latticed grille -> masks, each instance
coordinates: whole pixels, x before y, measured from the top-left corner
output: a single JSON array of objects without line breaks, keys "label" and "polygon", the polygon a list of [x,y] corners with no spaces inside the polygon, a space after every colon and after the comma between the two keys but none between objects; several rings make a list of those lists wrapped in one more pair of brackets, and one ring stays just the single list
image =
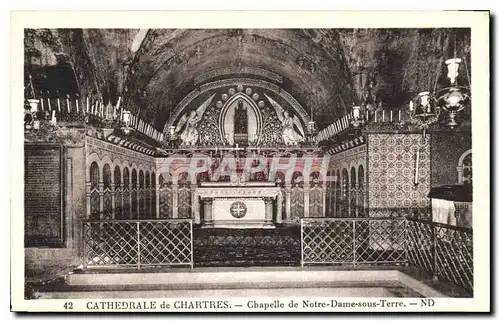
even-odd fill
[{"label": "latticed grille", "polygon": [[100,221],[84,221],[83,226],[84,256],[84,263],[86,267],[100,267],[127,266],[140,268],[142,266],[160,266],[183,265],[193,266],[192,231],[192,220],[102,220]]},{"label": "latticed grille", "polygon": [[405,235],[405,223],[403,219],[385,218],[370,219],[356,218],[324,218],[320,219],[304,218],[302,222],[302,264],[319,264],[336,263],[340,264],[377,263],[402,263],[406,261],[404,245]]},{"label": "latticed grille", "polygon": [[424,269],[436,276],[463,287],[471,292],[473,288],[473,246],[471,229],[441,224],[428,221],[391,217],[393,218],[305,218],[301,219],[302,265],[311,264],[407,264]]},{"label": "latticed grille", "polygon": [[408,219],[408,242],[407,249],[409,262],[413,265],[424,269],[439,277],[461,286],[469,290],[473,290],[473,252],[472,231],[471,229],[452,226],[443,224],[413,220]]}]

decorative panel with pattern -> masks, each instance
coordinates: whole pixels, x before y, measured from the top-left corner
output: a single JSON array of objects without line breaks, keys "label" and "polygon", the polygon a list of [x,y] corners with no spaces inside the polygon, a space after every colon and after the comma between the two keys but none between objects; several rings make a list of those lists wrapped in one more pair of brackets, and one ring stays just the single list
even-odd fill
[{"label": "decorative panel with pattern", "polygon": [[310,189],[309,196],[309,216],[312,217],[323,217],[323,187],[321,183],[319,182],[313,182]]},{"label": "decorative panel with pattern", "polygon": [[172,218],[173,203],[172,202],[173,197],[172,188],[170,184],[165,184],[161,187],[159,195],[159,218],[162,219]]},{"label": "decorative panel with pattern", "polygon": [[132,189],[131,196],[132,196],[131,207],[131,218],[134,219],[138,219],[138,202],[137,191],[134,189]]},{"label": "decorative panel with pattern", "polygon": [[122,192],[120,187],[116,188],[115,189],[115,219],[124,219],[122,214],[123,208],[122,204],[123,204],[122,196]]},{"label": "decorative panel with pattern", "polygon": [[296,221],[300,220],[300,218],[304,216],[304,189],[302,184],[300,183],[294,183],[292,186],[290,195],[291,201],[291,211],[290,218],[292,221]]},{"label": "decorative panel with pattern", "polygon": [[178,189],[178,212],[179,218],[191,218],[191,188],[189,184],[185,184],[187,185],[180,185]]},{"label": "decorative panel with pattern", "polygon": [[130,193],[128,189],[124,189],[123,194],[122,192],[123,200],[123,211],[122,213],[123,219],[131,219],[130,197]]},{"label": "decorative panel with pattern", "polygon": [[[429,201],[427,195],[430,190],[430,149],[428,137],[426,141],[421,134],[369,134],[368,139],[368,183],[369,195],[368,199],[370,212],[370,216],[384,216],[391,215],[391,209],[405,208],[410,209],[429,209]],[[417,160],[417,152],[419,150],[417,183],[415,181],[415,175]]]},{"label": "decorative panel with pattern", "polygon": [[95,190],[91,193],[90,200],[90,208],[91,218],[89,219],[96,220],[100,219],[100,196],[98,191],[96,190]]},{"label": "decorative panel with pattern", "polygon": [[112,210],[113,212],[112,203],[112,194],[110,190],[109,189],[105,189],[103,197],[103,206],[104,204],[103,211],[103,215],[102,219],[106,220],[110,220],[114,218],[113,217]]}]

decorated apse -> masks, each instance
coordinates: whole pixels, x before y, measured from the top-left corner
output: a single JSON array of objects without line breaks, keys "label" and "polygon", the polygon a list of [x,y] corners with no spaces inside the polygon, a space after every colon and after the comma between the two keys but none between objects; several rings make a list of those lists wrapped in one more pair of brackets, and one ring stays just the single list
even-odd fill
[{"label": "decorated apse", "polygon": [[248,78],[233,78],[205,83],[189,94],[178,104],[164,128],[164,137],[167,142],[174,140],[180,147],[208,146],[275,146],[301,146],[311,141],[310,136],[312,130],[308,127],[311,119],[302,106],[287,92],[279,86],[267,81]]}]

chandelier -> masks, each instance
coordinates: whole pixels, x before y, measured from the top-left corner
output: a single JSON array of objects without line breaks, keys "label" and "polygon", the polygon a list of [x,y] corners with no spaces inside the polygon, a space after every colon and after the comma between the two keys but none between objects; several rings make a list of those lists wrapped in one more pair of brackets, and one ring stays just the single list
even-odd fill
[{"label": "chandelier", "polygon": [[[450,80],[450,86],[445,88],[441,89],[437,103],[447,114],[447,118],[444,125],[452,129],[459,125],[459,124],[456,118],[458,112],[463,110],[470,105],[470,88],[465,86],[459,86],[457,81],[459,66],[463,59],[457,58],[452,58],[445,62],[448,69],[448,77]],[[464,64],[467,72],[468,73],[466,64]]]},{"label": "chandelier", "polygon": [[419,127],[425,133],[431,125],[437,123],[442,115],[444,115],[443,125],[451,129],[453,129],[459,125],[457,118],[458,113],[470,105],[470,81],[466,64],[464,64],[467,72],[467,77],[469,80],[469,86],[459,86],[457,81],[459,73],[459,69],[462,59],[454,57],[445,61],[448,71],[447,76],[449,80],[449,85],[432,93],[428,91],[421,92],[410,101],[408,110],[410,117],[410,123]]}]

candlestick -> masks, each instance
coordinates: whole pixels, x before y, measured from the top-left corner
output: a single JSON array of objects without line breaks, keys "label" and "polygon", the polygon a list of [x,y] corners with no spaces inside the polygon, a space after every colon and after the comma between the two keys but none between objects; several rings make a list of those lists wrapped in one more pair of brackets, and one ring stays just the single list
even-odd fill
[{"label": "candlestick", "polygon": [[60,113],[61,109],[60,104],[60,100],[58,97],[57,100],[58,110]]},{"label": "candlestick", "polygon": [[54,110],[53,109],[52,114],[51,123],[54,124],[56,124],[56,111]]},{"label": "candlestick", "polygon": [[118,101],[116,107],[117,111],[120,107],[121,101],[121,95],[118,99]]},{"label": "candlestick", "polygon": [[72,112],[70,110],[70,105],[69,98],[66,99],[67,105],[68,113]]},{"label": "candlestick", "polygon": [[399,110],[398,113],[398,122],[401,122],[401,110]]},{"label": "candlestick", "polygon": [[51,100],[49,96],[48,101],[48,108],[49,112],[51,109],[51,105],[50,100]]},{"label": "candlestick", "polygon": [[89,98],[87,95],[86,102],[86,106],[87,114],[89,111],[89,106],[90,108],[89,103]]},{"label": "candlestick", "polygon": [[382,110],[382,122],[385,122],[385,110]]},{"label": "candlestick", "polygon": [[79,102],[77,101],[79,101],[77,97],[76,102],[76,112],[79,113]]},{"label": "candlestick", "polygon": [[391,109],[390,114],[390,121],[392,124],[393,118],[393,112]]},{"label": "candlestick", "polygon": [[40,98],[41,104],[41,109],[43,112],[44,109],[43,98],[42,97]]},{"label": "candlestick", "polygon": [[377,111],[375,111],[374,116],[374,121],[376,124],[377,120]]}]

